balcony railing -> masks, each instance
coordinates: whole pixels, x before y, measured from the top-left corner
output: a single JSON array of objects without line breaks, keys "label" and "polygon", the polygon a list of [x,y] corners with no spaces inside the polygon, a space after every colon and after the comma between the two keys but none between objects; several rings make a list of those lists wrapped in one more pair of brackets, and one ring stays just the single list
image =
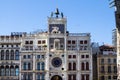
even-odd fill
[{"label": "balcony railing", "polygon": [[21,48],[21,51],[43,51],[47,50],[47,48]]},{"label": "balcony railing", "polygon": [[10,42],[16,43],[20,43],[21,41],[21,39],[19,38],[17,39],[0,39],[0,44],[1,42],[4,43],[12,43]]}]

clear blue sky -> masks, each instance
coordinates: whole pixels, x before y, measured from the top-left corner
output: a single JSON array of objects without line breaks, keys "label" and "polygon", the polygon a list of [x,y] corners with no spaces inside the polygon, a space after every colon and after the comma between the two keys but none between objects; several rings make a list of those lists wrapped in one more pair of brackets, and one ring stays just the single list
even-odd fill
[{"label": "clear blue sky", "polygon": [[99,42],[100,44],[104,43],[102,42],[110,44],[112,43],[112,29],[116,28],[115,27],[114,9],[113,8],[109,8],[109,1],[107,0],[0,0],[0,35],[4,35],[9,34],[12,32],[30,32],[39,29],[47,29],[47,16],[50,16],[50,14],[53,10],[54,12],[56,8],[59,8],[60,12],[61,10],[67,18],[67,27],[68,31],[73,32],[83,33],[87,32],[91,33],[91,40],[95,42]]}]

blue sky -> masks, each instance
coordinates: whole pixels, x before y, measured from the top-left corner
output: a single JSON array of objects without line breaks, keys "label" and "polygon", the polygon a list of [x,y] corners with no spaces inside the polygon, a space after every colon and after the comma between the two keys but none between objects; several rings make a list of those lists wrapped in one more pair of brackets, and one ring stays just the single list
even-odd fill
[{"label": "blue sky", "polygon": [[91,40],[95,42],[99,42],[101,44],[103,43],[112,44],[112,31],[115,27],[115,21],[114,12],[114,8],[109,8],[109,1],[107,0],[0,0],[0,35],[6,35],[11,33],[12,32],[30,32],[39,29],[47,29],[47,17],[51,15],[50,14],[53,10],[54,12],[56,8],[59,8],[60,12],[61,10],[67,18],[67,30],[71,32],[71,33],[76,32],[80,33],[84,33],[88,32],[91,33]]}]

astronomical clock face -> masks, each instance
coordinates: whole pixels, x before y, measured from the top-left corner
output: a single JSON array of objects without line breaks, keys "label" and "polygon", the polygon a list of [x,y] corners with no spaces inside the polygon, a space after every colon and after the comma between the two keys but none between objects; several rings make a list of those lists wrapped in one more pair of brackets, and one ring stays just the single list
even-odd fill
[{"label": "astronomical clock face", "polygon": [[61,34],[65,33],[65,29],[64,24],[49,24],[49,32],[52,33],[60,33],[58,34],[63,33]]},{"label": "astronomical clock face", "polygon": [[57,57],[56,57],[52,59],[52,65],[55,67],[60,67],[62,64],[62,62],[61,58]]}]

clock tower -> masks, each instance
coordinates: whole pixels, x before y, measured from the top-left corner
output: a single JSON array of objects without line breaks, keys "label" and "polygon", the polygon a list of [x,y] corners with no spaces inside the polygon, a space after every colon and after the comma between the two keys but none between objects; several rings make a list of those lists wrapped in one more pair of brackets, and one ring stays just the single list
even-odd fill
[{"label": "clock tower", "polygon": [[47,66],[48,72],[48,76],[49,76],[48,80],[64,80],[64,78],[65,78],[67,74],[66,73],[66,69],[67,71],[66,67],[67,63],[66,65],[66,23],[67,21],[62,12],[59,12],[58,7],[55,12],[52,12],[50,17],[48,17],[48,45],[49,43],[48,50],[48,58],[46,62],[48,62]]}]

